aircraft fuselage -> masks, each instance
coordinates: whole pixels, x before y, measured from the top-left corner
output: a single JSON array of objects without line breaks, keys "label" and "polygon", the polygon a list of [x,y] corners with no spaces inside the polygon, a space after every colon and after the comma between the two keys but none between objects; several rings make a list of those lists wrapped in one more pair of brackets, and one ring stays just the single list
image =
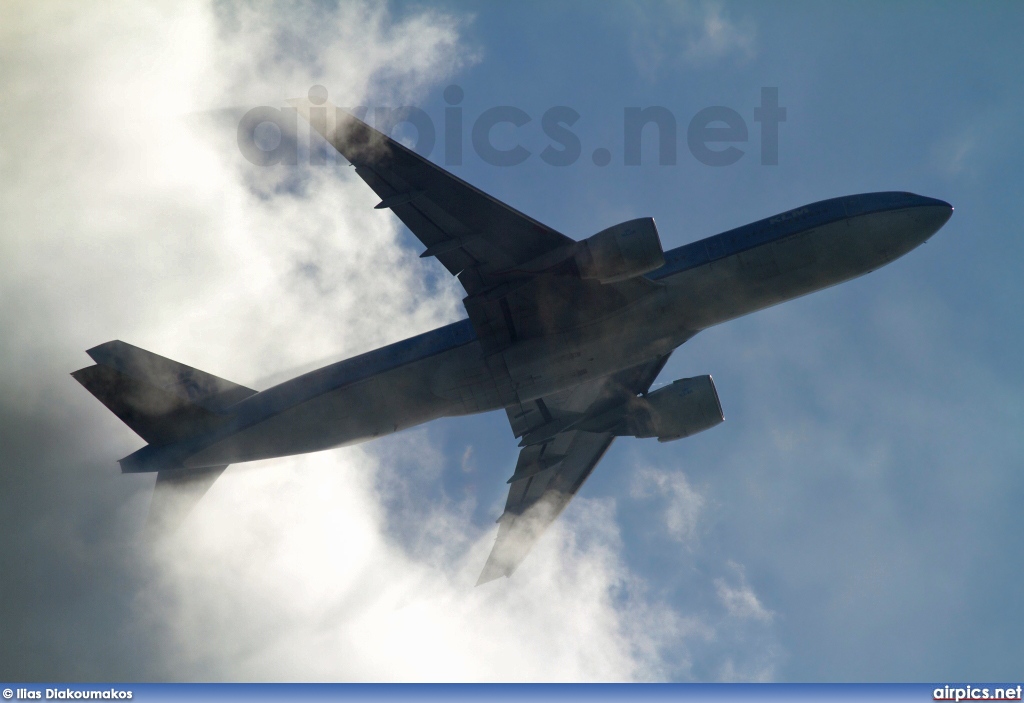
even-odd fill
[{"label": "aircraft fuselage", "polygon": [[523,403],[665,355],[702,330],[734,318],[846,281],[885,265],[923,243],[947,221],[953,209],[943,201],[905,193],[873,193],[821,201],[665,252],[665,266],[612,291],[612,287],[568,277],[542,276],[529,283],[532,297],[545,301],[542,315],[520,310],[509,320],[515,343],[486,356],[470,321],[466,319],[303,375],[241,400],[222,424],[204,435],[171,445],[147,447],[121,462],[124,471],[152,471],[164,468],[213,466],[309,452],[361,442],[443,417],[490,411],[508,406],[510,397]]}]

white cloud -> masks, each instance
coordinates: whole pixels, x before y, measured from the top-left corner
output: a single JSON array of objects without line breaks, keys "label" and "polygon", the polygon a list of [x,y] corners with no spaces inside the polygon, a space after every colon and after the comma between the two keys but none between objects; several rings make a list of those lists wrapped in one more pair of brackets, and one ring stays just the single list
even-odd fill
[{"label": "white cloud", "polygon": [[[0,374],[5,396],[24,398],[18,412],[52,413],[54,408],[88,408],[68,420],[96,429],[99,445],[79,450],[111,461],[137,447],[130,435],[67,379],[66,372],[88,363],[81,350],[116,337],[244,384],[329,355],[346,356],[449,321],[459,315],[459,294],[452,280],[428,291],[416,253],[402,247],[394,217],[372,209],[373,194],[345,168],[289,174],[254,170],[236,154],[232,130],[198,128],[178,115],[212,105],[301,95],[314,81],[325,84],[339,103],[362,100],[371,90],[402,102],[442,80],[461,60],[457,20],[430,11],[395,18],[373,4],[347,3],[335,11],[290,5],[266,18],[248,6],[161,8],[132,4],[114,8],[26,6],[13,29],[5,25],[3,86],[18,102],[0,121],[10,151],[3,156],[2,211],[9,235],[0,240],[1,321],[8,358]],[[182,679],[516,679],[647,679],[665,676],[660,652],[688,631],[676,614],[647,593],[623,563],[611,505],[578,500],[511,579],[473,589],[494,533],[472,527],[464,504],[442,503],[424,512],[418,540],[394,536],[385,506],[388,494],[410,486],[383,464],[388,454],[372,445],[228,470],[178,534],[164,540],[152,555],[144,545],[120,569],[134,575],[142,564],[149,569],[132,607],[137,651],[158,653],[127,675]],[[448,461],[424,433],[411,433],[389,445],[415,455],[420,471],[439,474]],[[103,507],[81,498],[68,506],[82,515],[71,523],[109,531]],[[119,477],[116,490],[136,511],[138,479]],[[66,584],[77,602],[97,584],[80,575]],[[81,537],[84,562],[106,548]],[[63,470],[60,480],[95,481],[100,477]],[[76,662],[74,670],[86,679],[104,676]],[[70,675],[57,662],[49,677]],[[102,619],[77,618],[102,629]]]},{"label": "white cloud", "polygon": [[472,445],[467,445],[464,449],[460,463],[462,470],[466,473],[471,473],[475,471],[475,467],[474,454]]},{"label": "white cloud", "polygon": [[[678,614],[676,629],[685,633],[683,648],[683,672],[698,671],[697,677],[726,681],[768,681],[773,679],[782,656],[772,624],[776,615],[764,606],[747,579],[744,567],[735,561],[723,557],[720,543],[708,548],[697,537],[708,530],[704,523],[731,518],[727,508],[725,517],[715,515],[722,508],[692,487],[684,472],[642,467],[635,471],[631,488],[631,497],[658,506],[662,523],[652,525],[655,534],[663,534],[686,547],[686,556],[674,555],[676,582],[684,602],[708,604],[701,609],[692,609],[685,618]],[[660,546],[659,553],[672,554],[672,547]],[[654,511],[644,510],[639,514],[650,514],[652,524],[656,520]],[[725,574],[713,579],[710,575],[723,570]]]},{"label": "white cloud", "polygon": [[[673,612],[647,602],[619,560],[617,533],[608,506],[582,500],[571,523],[558,522],[513,579],[473,588],[492,536],[474,531],[454,515],[438,512],[422,528],[438,540],[449,540],[447,554],[436,560],[406,550],[387,537],[376,487],[377,460],[367,447],[236,468],[225,476],[179,533],[162,544],[156,557],[154,582],[135,605],[164,632],[169,676],[189,678],[395,680],[629,680],[659,677],[659,647],[678,632]],[[588,534],[587,544],[577,542],[575,534]]]},{"label": "white cloud", "polygon": [[634,498],[662,497],[666,502],[663,516],[668,533],[676,540],[684,543],[691,542],[696,536],[698,521],[705,504],[705,498],[691,486],[685,474],[680,471],[661,470],[647,467],[637,470],[631,491]]},{"label": "white cloud", "polygon": [[764,607],[750,586],[747,582],[744,569],[734,562],[728,563],[736,577],[734,584],[730,584],[728,580],[724,578],[715,579],[716,594],[730,616],[740,619],[751,619],[765,622],[769,621],[774,617],[774,613]]}]

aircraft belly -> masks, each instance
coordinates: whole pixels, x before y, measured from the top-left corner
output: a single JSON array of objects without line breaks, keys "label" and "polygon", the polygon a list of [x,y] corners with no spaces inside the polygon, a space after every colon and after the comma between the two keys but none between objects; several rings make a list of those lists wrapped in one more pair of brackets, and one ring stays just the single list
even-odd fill
[{"label": "aircraft belly", "polygon": [[429,382],[435,370],[448,352],[394,369],[322,394],[278,413],[204,449],[186,460],[186,466],[200,466],[215,463],[235,463],[310,452],[358,443],[414,426],[452,413],[452,402],[433,393]]},{"label": "aircraft belly", "polygon": [[918,208],[908,210],[881,212],[842,220],[801,232],[682,272],[664,281],[670,286],[678,309],[691,327],[701,329],[834,285],[869,272],[905,254],[923,241],[925,229],[921,225]]},{"label": "aircraft belly", "polygon": [[431,392],[437,397],[446,399],[448,405],[447,415],[464,415],[499,409],[513,401],[510,395],[512,391],[507,371],[500,357],[485,358],[479,343],[473,343],[459,348],[445,355],[431,371],[430,384]]},{"label": "aircraft belly", "polygon": [[670,307],[665,289],[659,289],[646,298],[602,320],[545,338],[524,341],[504,351],[503,357],[519,401],[524,402],[640,364],[668,353],[695,334]]},{"label": "aircraft belly", "polygon": [[948,216],[948,209],[919,207],[857,216],[825,224],[756,246],[667,277],[610,314],[585,318],[577,327],[519,341],[485,356],[480,341],[466,343],[324,393],[285,409],[199,451],[184,462],[186,466],[218,465],[309,452],[364,441],[440,417],[483,412],[534,399],[665,355],[704,328],[856,277],[890,262],[923,242]]}]

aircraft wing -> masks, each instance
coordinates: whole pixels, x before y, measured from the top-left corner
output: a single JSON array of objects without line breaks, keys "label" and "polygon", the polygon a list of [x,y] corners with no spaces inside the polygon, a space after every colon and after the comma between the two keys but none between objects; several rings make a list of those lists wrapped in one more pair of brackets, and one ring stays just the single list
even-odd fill
[{"label": "aircraft wing", "polygon": [[669,358],[665,356],[606,377],[583,383],[569,390],[506,408],[510,423],[516,436],[523,438],[523,446],[513,475],[504,513],[500,518],[497,539],[478,581],[478,585],[513,573],[543,532],[559,515],[579,489],[612,443],[615,435],[605,432],[592,432],[573,429],[574,424],[618,406],[630,397],[647,391]]},{"label": "aircraft wing", "polygon": [[458,276],[468,294],[473,295],[523,276],[518,267],[557,250],[569,251],[575,241],[503,203],[458,178],[344,111],[328,103],[319,107],[303,99],[289,101],[306,120],[355,167],[356,172],[381,198],[378,209],[390,208],[427,248],[420,256],[434,256],[453,274]]}]

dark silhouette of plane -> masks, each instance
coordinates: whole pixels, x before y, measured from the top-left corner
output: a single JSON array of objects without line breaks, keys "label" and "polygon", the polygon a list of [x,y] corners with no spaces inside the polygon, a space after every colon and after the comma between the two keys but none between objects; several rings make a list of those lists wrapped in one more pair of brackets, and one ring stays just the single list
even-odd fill
[{"label": "dark silhouette of plane", "polygon": [[570,501],[618,435],[671,441],[706,430],[725,419],[711,376],[680,379],[653,392],[648,390],[674,350],[705,328],[873,271],[914,249],[941,228],[953,214],[949,203],[901,191],[846,196],[814,203],[665,252],[652,218],[629,220],[577,242],[473,187],[340,110],[333,126],[315,118],[311,123],[349,162],[381,199],[376,208],[390,209],[426,247],[422,256],[434,256],[464,285],[467,319],[319,369],[258,392],[115,340],[87,351],[96,363],[72,375],[149,444],[119,462],[123,472],[156,472],[157,500],[166,492],[180,517],[230,464],[315,451],[361,442],[440,418],[504,409],[521,448],[495,544],[478,582],[512,574],[540,534]]}]

